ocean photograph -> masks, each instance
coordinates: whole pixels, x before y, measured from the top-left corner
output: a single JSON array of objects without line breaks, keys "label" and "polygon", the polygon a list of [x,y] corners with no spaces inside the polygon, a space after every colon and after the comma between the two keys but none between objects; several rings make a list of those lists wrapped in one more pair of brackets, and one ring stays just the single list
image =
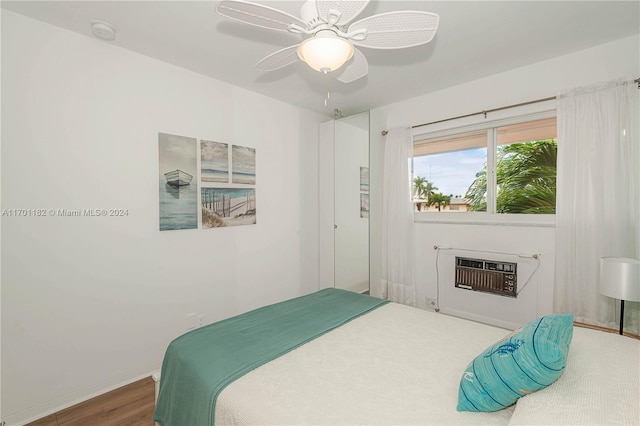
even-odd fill
[{"label": "ocean photograph", "polygon": [[214,182],[229,183],[229,153],[228,144],[210,141],[201,140],[201,180],[204,182]]},{"label": "ocean photograph", "polygon": [[369,168],[367,167],[362,167],[361,165],[360,170],[360,191],[369,191]]},{"label": "ocean photograph", "polygon": [[187,229],[197,229],[198,225],[197,216],[197,179],[193,180],[197,170],[197,142],[195,138],[160,133],[158,134],[159,154],[159,231]]},{"label": "ocean photograph", "polygon": [[187,229],[197,229],[197,184],[193,183],[190,185],[179,187],[175,187],[168,184],[164,178],[159,181],[160,225],[160,231]]},{"label": "ocean photograph", "polygon": [[256,152],[255,148],[251,148],[234,145],[232,147],[232,183],[243,184],[256,184]]},{"label": "ocean photograph", "polygon": [[212,228],[256,224],[256,197],[255,188],[201,188],[202,229]]}]

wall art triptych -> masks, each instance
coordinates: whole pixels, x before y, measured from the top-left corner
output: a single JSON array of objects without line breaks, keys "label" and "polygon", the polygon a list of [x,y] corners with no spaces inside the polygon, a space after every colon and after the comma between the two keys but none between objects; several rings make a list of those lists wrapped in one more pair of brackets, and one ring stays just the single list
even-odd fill
[{"label": "wall art triptych", "polygon": [[369,218],[369,168],[360,166],[360,171],[360,218]]},{"label": "wall art triptych", "polygon": [[[203,229],[232,226],[256,224],[256,189],[248,185],[256,185],[256,150],[253,148],[206,140],[200,140],[200,165],[198,169],[197,139],[186,137],[159,133],[158,140],[159,145],[160,195],[159,200],[160,230],[198,229],[198,195],[200,195],[201,225]],[[198,192],[199,182],[202,186]]]}]

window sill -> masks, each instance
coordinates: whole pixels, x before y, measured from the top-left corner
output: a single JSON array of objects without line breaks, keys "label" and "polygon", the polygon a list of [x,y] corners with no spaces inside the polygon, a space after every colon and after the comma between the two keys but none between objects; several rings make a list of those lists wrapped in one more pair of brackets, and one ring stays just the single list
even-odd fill
[{"label": "window sill", "polygon": [[414,223],[452,224],[471,225],[506,226],[529,227],[555,227],[555,215],[543,214],[545,215],[531,214],[492,214],[476,212],[459,212],[455,213],[445,212],[414,212]]}]

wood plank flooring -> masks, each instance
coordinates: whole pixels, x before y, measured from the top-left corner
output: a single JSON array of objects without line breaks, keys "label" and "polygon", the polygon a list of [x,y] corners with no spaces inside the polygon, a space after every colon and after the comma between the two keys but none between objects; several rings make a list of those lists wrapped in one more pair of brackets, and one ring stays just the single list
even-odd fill
[{"label": "wood plank flooring", "polygon": [[[619,328],[618,330],[610,328],[595,325],[583,323],[575,321],[574,320],[574,325],[577,326],[585,328],[589,328],[598,330],[611,333],[619,334]],[[626,331],[622,331],[624,336],[640,340],[640,335],[632,333]]]},{"label": "wood plank flooring", "polygon": [[25,426],[153,426],[153,413],[155,406],[155,384],[151,377],[148,377],[63,410],[31,423]]}]

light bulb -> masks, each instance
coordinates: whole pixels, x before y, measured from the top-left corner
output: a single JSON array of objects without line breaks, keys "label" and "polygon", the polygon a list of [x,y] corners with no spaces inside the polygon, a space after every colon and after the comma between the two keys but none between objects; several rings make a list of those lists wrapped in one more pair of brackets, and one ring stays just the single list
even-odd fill
[{"label": "light bulb", "polygon": [[354,48],[352,44],[345,39],[338,37],[332,30],[324,30],[319,32],[313,37],[302,42],[297,50],[298,56],[302,60],[315,70],[326,73],[337,70],[353,56],[354,52]]}]

